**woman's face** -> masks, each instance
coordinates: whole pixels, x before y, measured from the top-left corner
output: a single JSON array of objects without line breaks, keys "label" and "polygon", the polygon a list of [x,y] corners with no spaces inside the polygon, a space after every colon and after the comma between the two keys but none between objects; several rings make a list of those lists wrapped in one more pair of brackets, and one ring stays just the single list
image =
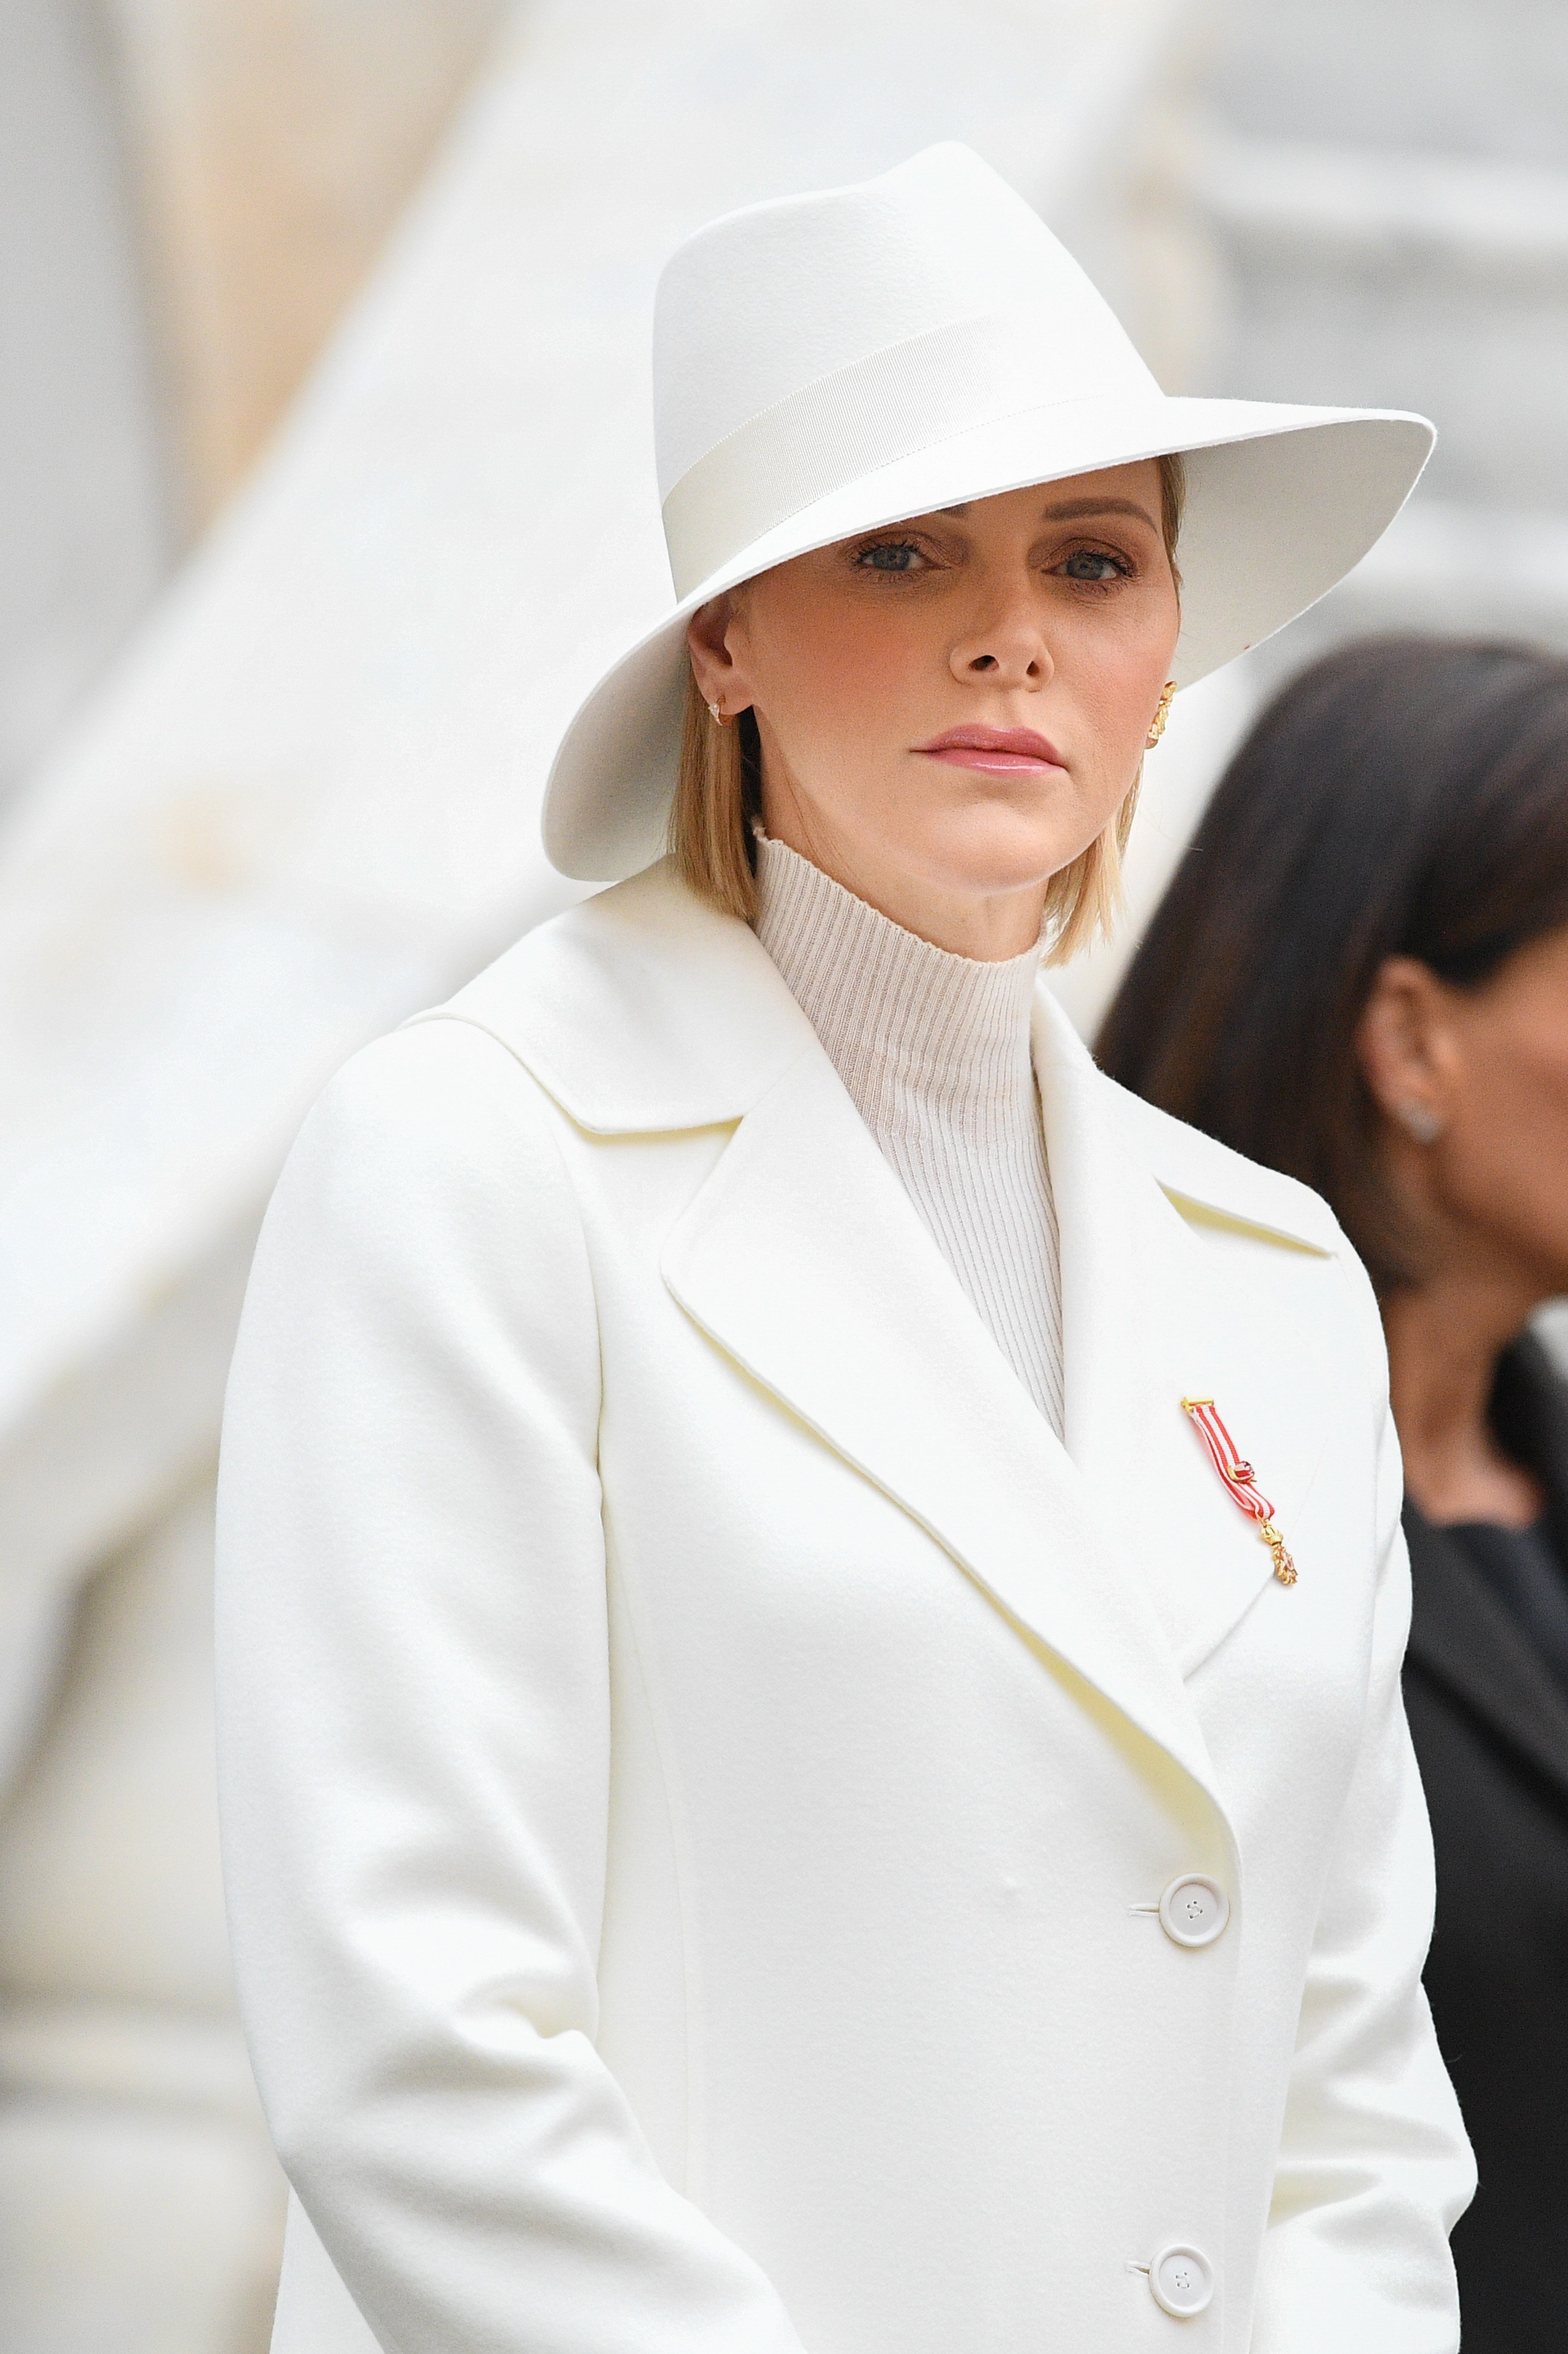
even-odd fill
[{"label": "woman's face", "polygon": [[1162,538],[1160,470],[1150,461],[993,497],[859,535],[781,566],[701,610],[688,633],[699,690],[731,717],[750,706],[760,732],[765,827],[908,929],[971,957],[1020,954],[1038,936],[1047,883],[1103,832],[1135,781],[1151,718],[1170,672],[1180,625],[1177,585]]},{"label": "woman's face", "polygon": [[[1389,1166],[1397,1188],[1413,1211],[1436,1272],[1481,1275],[1510,1285],[1528,1303],[1568,1291],[1568,927],[1525,945],[1478,989],[1453,989],[1412,959],[1387,960],[1362,1021],[1361,1066],[1388,1120]],[[1415,1125],[1432,1131],[1426,1142],[1409,1133],[1413,1109]]]}]

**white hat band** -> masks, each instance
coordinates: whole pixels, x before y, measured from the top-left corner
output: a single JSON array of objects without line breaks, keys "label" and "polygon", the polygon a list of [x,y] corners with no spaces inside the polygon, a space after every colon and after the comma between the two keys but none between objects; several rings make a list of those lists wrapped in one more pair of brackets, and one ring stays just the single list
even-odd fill
[{"label": "white hat band", "polygon": [[751,419],[708,451],[673,487],[662,505],[663,523],[677,598],[683,599],[737,554],[812,504],[877,470],[968,430],[1035,409],[1103,407],[1103,398],[1052,399],[1064,376],[1062,340],[1045,325],[993,315],[955,322],[887,347],[802,387]]}]

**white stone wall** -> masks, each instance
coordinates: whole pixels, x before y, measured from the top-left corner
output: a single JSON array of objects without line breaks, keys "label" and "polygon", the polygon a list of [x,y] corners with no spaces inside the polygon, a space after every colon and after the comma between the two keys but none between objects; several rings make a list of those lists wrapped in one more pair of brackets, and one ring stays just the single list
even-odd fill
[{"label": "white stone wall", "polygon": [[1568,169],[1568,16],[1558,0],[1319,0],[1308,9],[1291,0],[1222,0],[1209,86],[1217,110],[1228,121],[1259,136],[1414,155],[1506,157],[1516,163]]},{"label": "white stone wall", "polygon": [[113,35],[118,86],[183,512],[194,528],[211,519],[242,479],[292,398],[417,185],[493,35],[506,0],[93,0]]},{"label": "white stone wall", "polygon": [[381,245],[493,35],[505,0],[6,0],[0,11],[0,804],[23,779],[146,609],[192,535],[220,507],[265,441]]},{"label": "white stone wall", "polygon": [[0,14],[0,803],[42,750],[79,696],[140,615],[171,562],[175,539],[161,408],[116,99],[113,51],[94,0],[7,0]]},{"label": "white stone wall", "polygon": [[113,1556],[79,1594],[48,1723],[0,1825],[0,2283],[7,2354],[260,2354],[267,2341],[280,2243],[281,2190],[233,2016],[217,1853],[211,1713],[211,1483],[201,1476],[142,1537]]}]

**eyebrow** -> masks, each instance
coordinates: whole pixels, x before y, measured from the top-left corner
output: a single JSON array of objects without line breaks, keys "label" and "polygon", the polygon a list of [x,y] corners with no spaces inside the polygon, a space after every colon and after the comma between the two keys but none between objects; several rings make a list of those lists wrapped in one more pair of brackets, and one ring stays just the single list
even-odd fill
[{"label": "eyebrow", "polygon": [[[1120,514],[1137,517],[1154,528],[1154,519],[1146,508],[1132,500],[1107,497],[1056,503],[1041,510],[1041,520],[1062,521],[1082,520],[1097,514]],[[965,503],[939,510],[942,514],[960,518],[967,516],[970,510],[969,503]]]},{"label": "eyebrow", "polygon": [[1145,507],[1134,501],[1118,498],[1104,498],[1061,503],[1042,510],[1042,519],[1057,520],[1078,520],[1100,514],[1119,514],[1138,517],[1153,527],[1153,517]]}]

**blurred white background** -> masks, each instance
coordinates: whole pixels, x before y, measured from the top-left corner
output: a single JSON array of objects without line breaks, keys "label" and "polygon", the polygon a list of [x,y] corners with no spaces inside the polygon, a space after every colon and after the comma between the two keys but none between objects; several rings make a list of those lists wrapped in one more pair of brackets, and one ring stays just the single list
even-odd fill
[{"label": "blurred white background", "polygon": [[1090,1028],[1229,748],[1278,678],[1337,635],[1393,623],[1512,631],[1568,647],[1568,10],[1544,0],[0,0],[0,2341],[11,2354],[245,2354],[266,2344],[281,2200],[228,1989],[211,1777],[208,1620],[211,1481],[223,1373],[251,1236],[279,1161],[311,1096],[356,1044],[445,991],[567,895],[535,847],[536,803],[556,732],[601,658],[665,599],[645,413],[646,324],[657,262],[683,232],[731,203],[875,171],[938,136],[967,137],[1015,181],[1101,279],[1170,388],[1420,408],[1444,435],[1427,482],[1379,551],[1314,616],[1180,702],[1145,786],[1123,935],[1061,977],[1075,1018]]}]

